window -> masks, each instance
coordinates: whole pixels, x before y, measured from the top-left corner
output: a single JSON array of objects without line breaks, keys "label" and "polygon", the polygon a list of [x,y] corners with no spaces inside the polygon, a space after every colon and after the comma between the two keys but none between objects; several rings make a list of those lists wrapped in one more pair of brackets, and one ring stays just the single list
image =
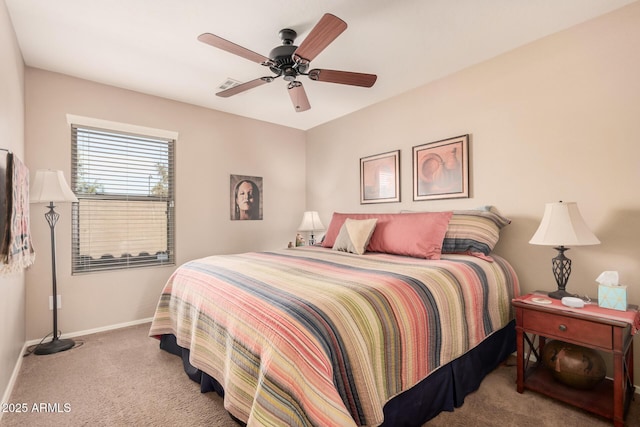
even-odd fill
[{"label": "window", "polygon": [[174,139],[146,136],[72,124],[72,187],[78,199],[73,205],[72,273],[175,264],[174,211]]}]

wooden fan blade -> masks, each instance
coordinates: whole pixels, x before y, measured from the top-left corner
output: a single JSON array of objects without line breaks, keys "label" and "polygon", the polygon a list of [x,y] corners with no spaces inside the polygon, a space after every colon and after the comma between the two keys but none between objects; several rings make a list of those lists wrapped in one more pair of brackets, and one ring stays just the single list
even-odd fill
[{"label": "wooden fan blade", "polygon": [[197,39],[202,42],[252,61],[267,66],[272,65],[272,62],[269,58],[252,51],[215,35],[208,33],[202,33]]},{"label": "wooden fan blade", "polygon": [[273,77],[262,77],[238,85],[217,93],[215,95],[226,98],[237,94],[273,81]]},{"label": "wooden fan blade", "polygon": [[310,104],[303,86],[301,82],[297,81],[293,81],[289,83],[287,88],[293,105],[296,112],[300,112],[305,111],[310,109]]},{"label": "wooden fan blade", "polygon": [[297,62],[309,63],[347,28],[347,24],[339,18],[331,14],[327,13],[320,20],[305,39],[299,46],[293,54],[293,59]]},{"label": "wooden fan blade", "polygon": [[316,81],[326,82],[349,85],[365,87],[372,87],[377,80],[377,76],[373,74],[358,73],[354,72],[330,70],[324,69],[313,69],[308,73],[309,78]]}]

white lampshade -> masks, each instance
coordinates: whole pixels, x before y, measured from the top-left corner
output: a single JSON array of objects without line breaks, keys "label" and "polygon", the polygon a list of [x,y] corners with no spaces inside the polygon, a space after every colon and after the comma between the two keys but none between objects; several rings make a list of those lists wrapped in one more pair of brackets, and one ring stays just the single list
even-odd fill
[{"label": "white lampshade", "polygon": [[315,231],[324,230],[324,226],[320,220],[319,215],[317,211],[307,211],[303,213],[303,218],[298,228],[298,231],[308,231],[312,232]]},{"label": "white lampshade", "polygon": [[31,185],[30,192],[30,203],[70,202],[78,202],[76,197],[69,187],[65,179],[62,171],[58,170],[45,169],[41,169],[36,171],[35,177]]},{"label": "white lampshade", "polygon": [[546,203],[544,214],[539,227],[529,242],[531,244],[557,246],[570,246],[593,245],[601,243],[598,239],[589,229],[583,219],[575,202]]}]

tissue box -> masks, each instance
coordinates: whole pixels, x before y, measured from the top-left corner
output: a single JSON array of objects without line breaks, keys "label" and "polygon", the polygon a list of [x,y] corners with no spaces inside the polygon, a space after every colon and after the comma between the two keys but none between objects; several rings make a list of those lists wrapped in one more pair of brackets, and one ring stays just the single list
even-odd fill
[{"label": "tissue box", "polygon": [[627,290],[625,285],[621,285],[617,286],[600,284],[598,288],[598,303],[600,307],[623,311],[627,311]]}]

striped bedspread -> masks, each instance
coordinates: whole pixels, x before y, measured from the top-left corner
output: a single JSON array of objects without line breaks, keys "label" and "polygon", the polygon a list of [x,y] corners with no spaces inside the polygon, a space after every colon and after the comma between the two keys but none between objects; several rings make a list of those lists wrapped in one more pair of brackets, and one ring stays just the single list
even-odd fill
[{"label": "striped bedspread", "polygon": [[383,406],[391,398],[415,385],[439,367],[462,355],[495,331],[506,325],[512,317],[510,300],[519,293],[517,278],[509,264],[497,255],[492,262],[465,255],[445,255],[439,261],[370,253],[360,256],[318,247],[305,247],[278,251],[213,256],[189,262],[177,269],[163,289],[149,335],[174,334],[179,345],[190,350],[190,363],[220,381],[225,390],[224,406],[231,414],[250,425],[331,426],[378,425],[383,421]]}]

